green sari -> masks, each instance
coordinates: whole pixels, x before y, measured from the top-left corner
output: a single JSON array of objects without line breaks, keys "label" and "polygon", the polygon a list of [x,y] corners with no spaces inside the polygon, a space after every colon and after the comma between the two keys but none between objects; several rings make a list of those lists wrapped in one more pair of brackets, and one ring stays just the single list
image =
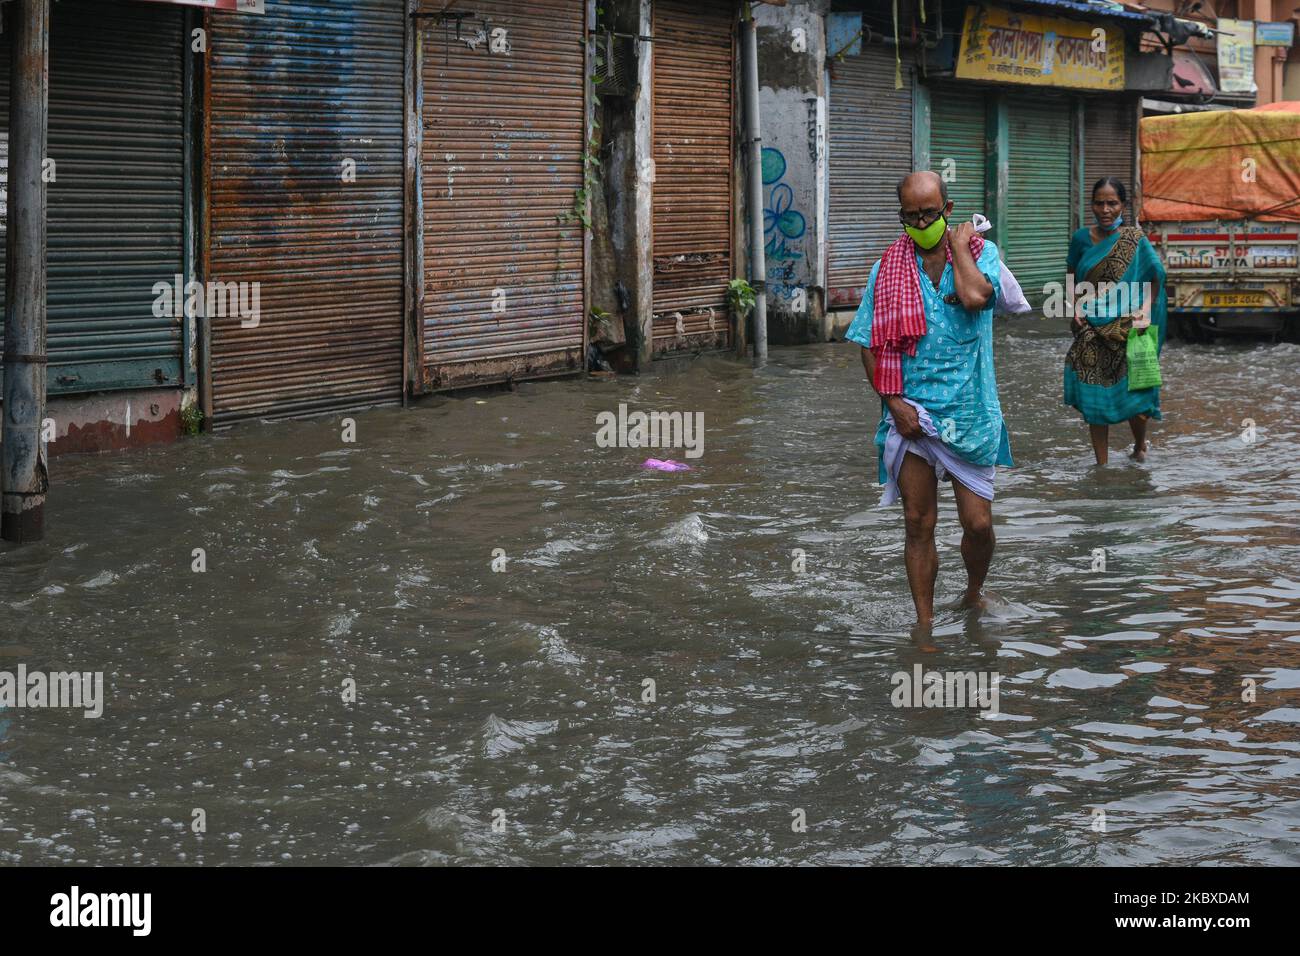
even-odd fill
[{"label": "green sari", "polygon": [[1136,312],[1149,303],[1151,326],[1146,334],[1157,333],[1157,349],[1162,348],[1166,332],[1165,271],[1154,248],[1137,227],[1125,226],[1093,245],[1088,228],[1079,229],[1072,239],[1067,264],[1077,284],[1087,282],[1097,289],[1100,283],[1114,284],[1078,309],[1078,315],[1086,321],[1067,353],[1064,371],[1064,403],[1078,409],[1090,425],[1116,425],[1139,415],[1161,419],[1159,387],[1132,391],[1128,389],[1126,345]]}]

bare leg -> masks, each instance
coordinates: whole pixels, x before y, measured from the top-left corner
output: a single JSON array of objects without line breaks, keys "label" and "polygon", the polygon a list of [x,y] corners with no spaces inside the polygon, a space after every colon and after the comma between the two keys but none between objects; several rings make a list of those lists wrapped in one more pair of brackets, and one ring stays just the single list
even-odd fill
[{"label": "bare leg", "polygon": [[995,536],[992,520],[992,502],[979,496],[955,479],[952,484],[963,531],[961,552],[968,576],[967,590],[961,605],[968,607],[983,607],[981,592],[988,572],[995,546]]},{"label": "bare leg", "polygon": [[906,537],[904,561],[919,626],[930,627],[933,617],[934,592],[938,565],[934,534],[937,518],[937,481],[933,467],[917,455],[907,453],[899,472],[898,483],[904,506]]},{"label": "bare leg", "polygon": [[1137,415],[1130,419],[1129,423],[1134,437],[1134,449],[1130,456],[1139,462],[1145,461],[1148,444],[1146,437],[1148,419],[1146,415]]},{"label": "bare leg", "polygon": [[1095,425],[1089,424],[1090,437],[1097,464],[1104,465],[1108,463],[1108,425]]}]

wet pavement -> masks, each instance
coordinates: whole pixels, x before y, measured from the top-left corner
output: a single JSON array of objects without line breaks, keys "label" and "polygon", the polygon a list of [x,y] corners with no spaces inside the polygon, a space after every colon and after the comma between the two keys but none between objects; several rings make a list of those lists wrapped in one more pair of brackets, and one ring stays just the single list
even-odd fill
[{"label": "wet pavement", "polygon": [[[681,373],[606,381],[560,381],[356,414],[356,443],[341,441],[343,416],[245,427],[158,450],[55,461],[46,542],[0,553],[0,669],[104,671],[104,715],[12,708],[0,714],[0,864],[123,864],[756,863],[1275,864],[1300,862],[1300,346],[1171,344],[1164,358],[1164,414],[1145,465],[1128,461],[1115,434],[1110,467],[1093,467],[1084,423],[1059,401],[1065,339],[1032,320],[997,325],[997,366],[1017,467],[999,475],[991,607],[975,617],[954,609],[963,584],[951,491],[941,491],[939,617],[931,639],[911,635],[899,508],[880,510],[872,436],[878,410],[851,344],[776,350],[767,369],[706,357]],[[705,452],[686,473],[647,472],[640,462],[681,452],[597,447],[596,416],[623,402],[631,409],[704,413]],[[999,709],[895,707],[893,674],[930,670],[1000,675]]]}]

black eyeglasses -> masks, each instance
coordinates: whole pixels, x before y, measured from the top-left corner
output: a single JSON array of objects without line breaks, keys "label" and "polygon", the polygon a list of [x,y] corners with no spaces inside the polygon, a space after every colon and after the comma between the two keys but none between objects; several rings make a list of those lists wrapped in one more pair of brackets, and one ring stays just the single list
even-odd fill
[{"label": "black eyeglasses", "polygon": [[939,209],[928,209],[922,210],[917,213],[906,213],[900,209],[898,218],[900,223],[918,228],[926,228],[944,214],[944,208]]}]

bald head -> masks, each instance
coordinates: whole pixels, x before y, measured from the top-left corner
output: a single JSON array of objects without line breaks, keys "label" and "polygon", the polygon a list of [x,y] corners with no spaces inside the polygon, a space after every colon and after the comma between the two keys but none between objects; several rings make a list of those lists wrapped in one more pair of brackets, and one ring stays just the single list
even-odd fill
[{"label": "bald head", "polygon": [[919,171],[908,174],[900,180],[897,187],[898,198],[903,208],[920,209],[945,207],[948,201],[946,185],[940,175],[932,171]]}]

